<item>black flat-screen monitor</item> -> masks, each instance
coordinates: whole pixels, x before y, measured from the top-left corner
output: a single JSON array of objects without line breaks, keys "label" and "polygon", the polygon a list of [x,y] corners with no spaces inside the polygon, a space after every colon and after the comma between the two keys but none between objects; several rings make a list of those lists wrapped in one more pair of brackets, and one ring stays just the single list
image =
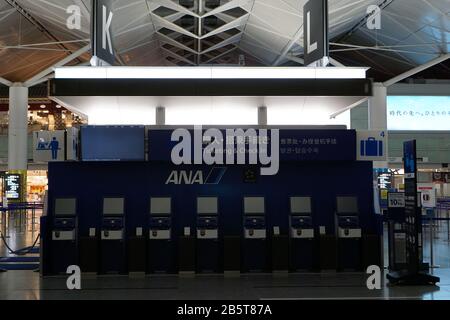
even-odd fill
[{"label": "black flat-screen monitor", "polygon": [[291,197],[290,201],[291,213],[294,214],[311,214],[312,212],[311,197]]},{"label": "black flat-screen monitor", "polygon": [[172,199],[169,197],[152,197],[150,200],[150,213],[151,215],[160,216],[170,216],[172,211]]},{"label": "black flat-screen monitor", "polygon": [[116,216],[120,216],[124,215],[124,205],[125,199],[123,198],[104,198],[103,201],[103,215]]},{"label": "black flat-screen monitor", "polygon": [[145,161],[145,126],[85,126],[81,128],[81,156],[83,161]]},{"label": "black flat-screen monitor", "polygon": [[74,198],[57,198],[55,200],[54,215],[57,216],[75,216],[76,214],[76,199]]},{"label": "black flat-screen monitor", "polygon": [[197,214],[200,216],[217,216],[218,214],[218,198],[216,197],[198,197],[197,200]]},{"label": "black flat-screen monitor", "polygon": [[265,214],[265,198],[263,197],[245,197],[244,200],[244,215],[249,216],[264,216]]},{"label": "black flat-screen monitor", "polygon": [[359,210],[358,209],[358,198],[356,197],[351,196],[348,196],[344,197],[337,197],[337,213],[348,214],[358,214]]}]

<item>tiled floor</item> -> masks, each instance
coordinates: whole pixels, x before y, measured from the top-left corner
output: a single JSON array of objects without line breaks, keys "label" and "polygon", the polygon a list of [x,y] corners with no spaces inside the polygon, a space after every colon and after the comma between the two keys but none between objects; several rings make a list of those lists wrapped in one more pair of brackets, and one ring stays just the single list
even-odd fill
[{"label": "tiled floor", "polygon": [[[238,299],[394,299],[450,299],[450,247],[448,242],[446,224],[436,234],[436,238],[434,242],[435,262],[441,268],[435,269],[434,273],[442,278],[439,287],[391,287],[384,283],[381,290],[368,290],[366,286],[367,275],[354,273],[255,275],[243,275],[239,277],[226,277],[218,275],[206,275],[187,277],[170,276],[134,277],[106,277],[82,276],[82,291],[69,291],[66,286],[66,279],[62,277],[49,278],[41,279],[39,274],[29,271],[10,271],[6,273],[0,273],[0,299]],[[8,240],[13,249],[30,245],[37,236],[37,232],[13,229]],[[425,260],[429,262],[429,232],[424,232],[424,252]],[[5,256],[6,252],[4,246],[0,243],[0,256]]]}]

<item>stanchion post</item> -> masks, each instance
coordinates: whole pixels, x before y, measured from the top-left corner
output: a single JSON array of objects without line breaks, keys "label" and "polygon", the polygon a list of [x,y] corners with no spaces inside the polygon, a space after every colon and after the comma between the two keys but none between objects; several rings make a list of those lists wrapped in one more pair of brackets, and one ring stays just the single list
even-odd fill
[{"label": "stanchion post", "polygon": [[431,268],[434,268],[434,257],[433,246],[434,238],[433,223],[434,225],[433,217],[431,217],[429,221],[430,235],[430,262]]},{"label": "stanchion post", "polygon": [[6,237],[9,238],[10,234],[11,221],[11,217],[10,213],[8,209],[7,210],[6,208],[5,213],[7,216],[7,230]]},{"label": "stanchion post", "polygon": [[32,232],[35,232],[35,205],[33,205],[32,208]]},{"label": "stanchion post", "polygon": [[432,216],[430,219],[430,266],[432,269],[439,268],[441,267],[439,265],[435,265],[434,260],[434,224],[435,210],[433,207]]},{"label": "stanchion post", "polygon": [[2,234],[5,235],[6,235],[7,228],[6,217],[6,212],[4,211],[1,212],[2,218]]},{"label": "stanchion post", "polygon": [[448,242],[450,242],[450,224],[449,217],[450,219],[449,210],[450,212],[449,208],[446,208],[447,218],[447,226]]}]

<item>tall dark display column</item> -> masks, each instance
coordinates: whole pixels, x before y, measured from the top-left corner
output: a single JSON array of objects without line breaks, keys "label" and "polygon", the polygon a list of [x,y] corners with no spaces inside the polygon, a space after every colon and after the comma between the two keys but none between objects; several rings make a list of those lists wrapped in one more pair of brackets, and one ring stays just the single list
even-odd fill
[{"label": "tall dark display column", "polygon": [[405,182],[405,223],[406,239],[407,261],[407,269],[390,273],[387,275],[387,279],[393,284],[406,285],[433,285],[440,281],[440,278],[421,270],[423,265],[422,256],[421,232],[422,224],[422,220],[421,211],[418,206],[417,179],[417,157],[416,140],[404,142],[404,160]]}]

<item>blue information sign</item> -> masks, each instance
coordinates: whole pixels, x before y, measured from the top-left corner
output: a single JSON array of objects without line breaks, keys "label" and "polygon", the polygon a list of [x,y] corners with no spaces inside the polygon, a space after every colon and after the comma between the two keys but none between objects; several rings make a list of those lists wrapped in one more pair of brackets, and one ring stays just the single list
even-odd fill
[{"label": "blue information sign", "polygon": [[[304,130],[282,129],[279,132],[279,147],[280,161],[356,161],[356,131],[352,130]],[[171,157],[172,149],[180,142],[176,141],[171,141],[173,130],[161,129],[151,129],[148,134],[149,152],[149,161],[171,161]],[[267,143],[269,151],[271,152],[271,130],[269,129],[265,143]],[[192,139],[191,144],[194,148],[194,130],[189,130]],[[203,149],[208,145],[202,137]],[[226,137],[226,133],[225,129],[220,129],[223,136]]]}]

